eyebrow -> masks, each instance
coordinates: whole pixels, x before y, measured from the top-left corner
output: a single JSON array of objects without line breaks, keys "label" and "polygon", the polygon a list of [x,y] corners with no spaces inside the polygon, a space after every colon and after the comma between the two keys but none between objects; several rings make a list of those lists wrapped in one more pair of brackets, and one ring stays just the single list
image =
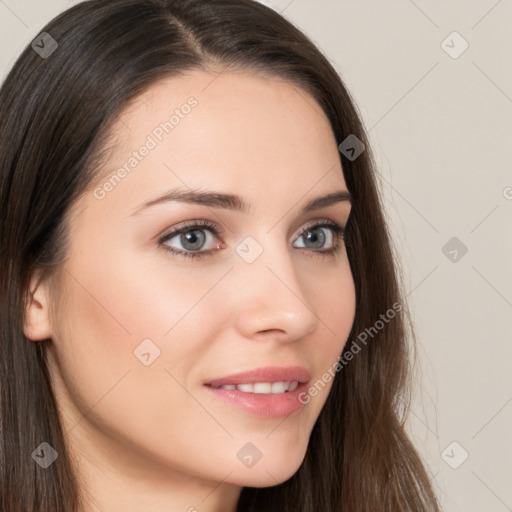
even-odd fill
[{"label": "eyebrow", "polygon": [[[251,206],[240,196],[233,194],[222,193],[213,191],[203,191],[191,190],[187,191],[178,189],[174,189],[157,198],[148,201],[134,208],[132,213],[128,216],[133,216],[146,209],[158,204],[170,202],[179,202],[203,205],[209,207],[227,209],[235,211],[239,211],[245,214],[249,213]],[[349,191],[345,190],[340,190],[324,196],[316,198],[308,202],[303,208],[302,213],[305,213],[323,208],[341,202],[346,202],[353,203],[353,199]]]}]

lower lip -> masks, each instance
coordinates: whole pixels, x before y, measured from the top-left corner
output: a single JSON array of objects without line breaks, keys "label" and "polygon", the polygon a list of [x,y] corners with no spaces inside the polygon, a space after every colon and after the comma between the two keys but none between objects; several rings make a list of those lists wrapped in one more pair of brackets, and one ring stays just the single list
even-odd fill
[{"label": "lower lip", "polygon": [[220,399],[245,411],[256,416],[266,418],[277,418],[287,416],[301,409],[304,404],[300,400],[301,394],[307,391],[307,383],[300,383],[295,390],[279,394],[268,394],[243,392],[238,390],[222,389],[204,385],[207,389]]}]

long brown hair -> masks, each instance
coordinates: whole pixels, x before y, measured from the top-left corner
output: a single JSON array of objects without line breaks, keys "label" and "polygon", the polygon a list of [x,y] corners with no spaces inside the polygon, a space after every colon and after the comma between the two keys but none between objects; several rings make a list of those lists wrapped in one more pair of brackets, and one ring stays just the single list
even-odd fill
[{"label": "long brown hair", "polygon": [[[410,401],[414,335],[404,299],[399,268],[393,250],[375,177],[375,163],[355,103],[329,61],[301,31],[274,10],[252,0],[90,0],[74,5],[49,23],[42,29],[59,45],[53,48],[48,37],[38,45],[49,53],[44,56],[29,44],[11,69],[0,90],[0,301],[0,430],[0,504],[2,512],[76,512],[80,504],[77,480],[65,443],[45,361],[44,343],[31,342],[22,331],[28,281],[35,270],[51,276],[65,261],[68,213],[77,198],[92,184],[108,147],[108,129],[126,104],[158,81],[192,69],[248,70],[284,79],[313,96],[329,119],[338,145],[352,133],[366,146],[355,160],[340,152],[346,184],[354,200],[345,239],[357,296],[355,320],[328,398],[312,432],[303,464],[288,481],[270,488],[243,488],[237,510],[271,512],[361,512],[440,511],[423,462],[403,429]],[[58,459],[45,470],[36,465],[30,454],[45,440],[59,453]],[[384,323],[381,316],[399,304],[400,313]],[[349,355],[356,342],[360,350]]]}]

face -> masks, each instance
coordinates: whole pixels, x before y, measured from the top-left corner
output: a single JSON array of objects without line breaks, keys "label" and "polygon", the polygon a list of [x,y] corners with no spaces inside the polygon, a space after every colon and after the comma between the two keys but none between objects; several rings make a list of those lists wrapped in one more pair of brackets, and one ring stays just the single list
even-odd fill
[{"label": "face", "polygon": [[[252,487],[272,486],[291,478],[304,458],[312,430],[333,384],[322,377],[335,363],[348,337],[355,314],[355,290],[345,246],[336,226],[346,226],[351,204],[340,195],[337,200],[303,211],[312,200],[347,190],[335,138],[321,107],[306,92],[278,79],[263,79],[248,73],[223,73],[218,77],[198,71],[158,83],[134,101],[112,128],[115,140],[109,159],[96,184],[75,203],[71,216],[68,259],[61,273],[63,289],[52,296],[51,339],[47,348],[52,379],[69,442],[100,458],[102,453],[113,471],[164,479],[200,480]],[[206,384],[222,377],[268,367],[277,367],[278,374],[257,374],[251,382],[310,380],[301,390],[322,381],[323,387],[307,401],[304,393],[277,394],[283,388],[258,386],[252,391],[214,390]],[[209,201],[162,200],[149,204],[167,193],[209,192]],[[309,377],[292,372],[279,379],[279,369],[301,366]],[[225,205],[218,194],[238,195],[245,209],[232,199]]]}]

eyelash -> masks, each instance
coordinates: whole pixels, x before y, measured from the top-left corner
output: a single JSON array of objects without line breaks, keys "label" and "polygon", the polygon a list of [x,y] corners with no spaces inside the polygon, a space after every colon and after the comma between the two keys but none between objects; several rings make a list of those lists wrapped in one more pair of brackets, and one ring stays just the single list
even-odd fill
[{"label": "eyelash", "polygon": [[[173,248],[163,243],[169,240],[180,234],[202,229],[207,228],[217,237],[222,236],[223,231],[218,228],[216,224],[205,220],[199,221],[193,221],[171,232],[166,234],[158,240],[158,245],[165,251],[174,255],[187,258],[201,258],[213,255],[218,249],[206,251],[184,251]],[[345,227],[335,222],[325,220],[307,227],[300,232],[297,238],[299,238],[305,233],[320,228],[325,227],[330,228],[334,232],[335,244],[333,248],[326,250],[318,250],[310,249],[317,255],[327,257],[334,257],[341,251],[342,247],[341,241],[345,242]],[[308,248],[298,248],[306,250]]]}]

